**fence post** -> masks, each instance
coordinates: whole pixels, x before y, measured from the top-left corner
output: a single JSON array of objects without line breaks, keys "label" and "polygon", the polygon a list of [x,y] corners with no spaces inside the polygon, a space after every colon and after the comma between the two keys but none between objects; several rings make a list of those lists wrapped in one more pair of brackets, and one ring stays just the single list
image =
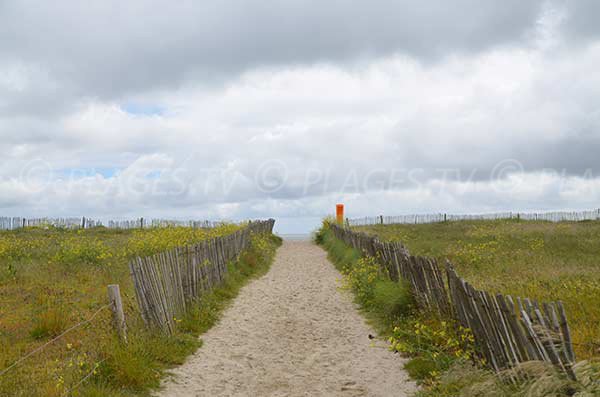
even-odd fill
[{"label": "fence post", "polygon": [[121,340],[125,343],[127,343],[127,330],[120,292],[119,284],[114,284],[112,285],[108,285],[108,295],[113,315],[113,322]]}]

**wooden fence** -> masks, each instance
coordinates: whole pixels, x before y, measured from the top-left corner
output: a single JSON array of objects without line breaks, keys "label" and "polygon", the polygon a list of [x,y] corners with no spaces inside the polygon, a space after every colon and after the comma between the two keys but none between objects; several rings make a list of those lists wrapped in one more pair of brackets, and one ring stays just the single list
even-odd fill
[{"label": "wooden fence", "polygon": [[171,227],[214,228],[224,223],[219,221],[197,220],[182,220],[154,219],[148,220],[141,218],[126,220],[110,220],[105,224],[101,221],[85,217],[77,218],[73,217],[67,218],[46,218],[0,217],[0,230],[14,230],[27,227],[51,227],[69,229],[85,229],[97,227],[104,227],[112,229],[131,229],[148,228]]},{"label": "wooden fence", "polygon": [[600,209],[595,210],[570,212],[566,211],[562,211],[538,213],[529,213],[511,212],[480,214],[448,214],[444,213],[432,214],[423,214],[392,216],[383,216],[369,217],[350,219],[346,220],[349,226],[358,226],[384,224],[419,224],[466,220],[491,220],[510,219],[533,220],[548,221],[552,222],[594,220],[600,220]]},{"label": "wooden fence", "polygon": [[201,242],[193,246],[181,247],[155,255],[143,258],[139,257],[130,262],[130,269],[134,284],[137,299],[144,322],[150,327],[159,329],[166,334],[173,334],[175,327],[176,321],[182,317],[191,303],[196,300],[222,282],[227,272],[227,264],[236,258],[247,246],[251,233],[271,233],[274,225],[274,219],[248,222],[248,226],[229,235]]},{"label": "wooden fence", "polygon": [[152,228],[179,227],[189,227],[197,229],[204,228],[213,228],[224,224],[226,222],[220,221],[196,220],[181,220],[159,219],[155,219],[147,220],[143,218],[137,218],[139,219],[125,220],[117,220],[119,221],[111,220],[107,222],[107,227],[113,229],[129,229]]},{"label": "wooden fence", "polygon": [[336,237],[366,255],[376,257],[384,273],[396,282],[401,279],[407,281],[419,307],[435,311],[446,317],[452,317],[462,326],[470,329],[474,337],[477,349],[488,365],[497,372],[514,366],[519,363],[534,360],[550,362],[563,371],[571,378],[576,379],[572,369],[575,359],[569,328],[564,308],[561,301],[540,303],[534,300],[499,294],[494,295],[474,288],[466,281],[458,276],[451,263],[447,261],[442,268],[434,258],[410,255],[405,246],[398,242],[384,242],[373,236],[333,224],[331,228]]},{"label": "wooden fence", "polygon": [[37,227],[50,226],[60,228],[74,229],[94,227],[98,226],[100,223],[94,220],[86,218],[33,218],[11,217],[0,217],[0,230],[13,230],[28,227]]}]

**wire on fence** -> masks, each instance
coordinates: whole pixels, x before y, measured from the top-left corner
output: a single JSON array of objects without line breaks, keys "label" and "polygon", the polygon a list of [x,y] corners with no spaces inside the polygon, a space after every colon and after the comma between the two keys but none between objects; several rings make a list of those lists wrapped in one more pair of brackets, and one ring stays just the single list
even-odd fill
[{"label": "wire on fence", "polygon": [[[225,236],[212,239],[190,247],[182,247],[147,258],[138,258],[137,261],[150,263],[138,274],[133,264],[131,270],[143,319],[150,325],[148,321],[152,314],[159,316],[158,325],[164,327],[174,320],[174,307],[180,304],[184,307],[187,302],[200,294],[200,289],[209,289],[213,286],[209,278],[213,278],[215,284],[221,281],[227,270],[227,262],[237,257],[248,244],[250,233],[272,233],[275,220],[271,219],[264,221],[249,221],[244,228]],[[72,326],[57,336],[23,356],[1,371],[1,377],[17,366],[74,330],[92,322],[100,312],[113,306],[113,320],[122,340],[126,343],[126,330],[118,285],[109,285],[109,298],[111,302],[99,308],[87,319]],[[174,227],[181,226],[198,228],[216,226],[217,223],[186,221],[187,222],[153,220],[151,227]],[[30,222],[21,218],[0,218],[0,230],[23,227],[42,225],[41,221]],[[93,369],[74,385],[65,391],[64,396],[68,396],[95,373],[99,365],[107,359],[103,359],[95,364]],[[156,307],[148,302],[156,294],[160,294],[161,302],[165,306],[156,314]],[[84,218],[81,224],[82,228],[91,227],[98,224]],[[184,265],[191,265],[188,261],[181,262],[184,251],[187,260],[193,258],[193,266],[188,269]],[[126,226],[133,227],[134,223],[111,224],[115,228]],[[149,286],[155,286],[152,282],[161,284],[164,289],[152,290]],[[69,222],[63,220],[53,224],[68,227]],[[192,279],[180,278],[188,274],[187,270],[193,271]],[[137,227],[146,227],[141,219]],[[171,266],[167,269],[159,266],[167,263]],[[172,331],[171,327],[166,331]]]},{"label": "wire on fence", "polygon": [[101,364],[105,361],[106,361],[106,358],[105,358],[95,364],[93,369],[81,379],[78,383],[67,389],[63,395],[65,397],[69,395],[74,391],[82,384],[94,374],[100,365]]},{"label": "wire on fence", "polygon": [[28,358],[32,356],[42,350],[49,345],[60,339],[67,334],[72,331],[80,327],[89,323],[103,310],[109,308],[112,304],[106,304],[98,309],[91,317],[79,323],[74,325],[63,332],[59,335],[35,349],[30,352],[16,361],[12,364],[0,372],[0,376],[2,376]]}]

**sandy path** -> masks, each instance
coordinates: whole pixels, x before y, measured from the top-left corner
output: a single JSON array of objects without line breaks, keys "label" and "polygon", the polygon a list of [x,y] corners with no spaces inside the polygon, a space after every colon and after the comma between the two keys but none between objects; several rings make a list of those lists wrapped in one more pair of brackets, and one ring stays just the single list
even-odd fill
[{"label": "sandy path", "polygon": [[416,389],[402,369],[403,359],[388,351],[384,341],[373,342],[367,338],[373,332],[358,313],[347,292],[339,291],[340,273],[327,261],[325,251],[309,242],[286,241],[278,251],[274,264],[268,274],[243,288],[233,304],[225,312],[220,322],[202,336],[205,344],[183,365],[173,370],[174,376],[166,380],[160,396],[250,396],[254,397],[271,396],[406,396]]}]

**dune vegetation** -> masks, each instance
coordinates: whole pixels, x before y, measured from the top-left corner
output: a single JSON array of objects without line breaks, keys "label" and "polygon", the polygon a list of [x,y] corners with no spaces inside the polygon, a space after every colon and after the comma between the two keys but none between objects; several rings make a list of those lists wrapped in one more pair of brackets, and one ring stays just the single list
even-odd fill
[{"label": "dune vegetation", "polygon": [[[275,236],[253,235],[251,244],[236,263],[231,263],[226,283],[214,290],[192,309],[187,318],[178,319],[179,329],[176,335],[167,337],[146,330],[140,318],[128,266],[130,257],[148,255],[231,233],[242,226],[230,224],[211,229],[196,229],[181,227],[135,230],[112,230],[100,228],[79,231],[48,228],[28,228],[21,230],[0,232],[0,372],[26,354],[47,343],[74,325],[91,318],[91,322],[68,333],[0,376],[0,395],[23,396],[60,396],[64,395],[107,396],[145,395],[150,389],[158,386],[165,369],[180,363],[201,344],[197,336],[213,324],[224,305],[250,276],[266,271],[279,242]],[[119,284],[128,327],[128,344],[120,342],[111,323],[111,312],[107,308],[107,284]]]},{"label": "dune vegetation", "polygon": [[357,229],[377,235],[382,239],[402,241],[412,254],[432,256],[443,260],[447,258],[452,262],[460,275],[479,289],[546,301],[563,300],[572,332],[574,347],[578,359],[586,359],[600,354],[600,246],[600,222],[594,221],[552,223],[535,221],[498,220],[494,221],[466,221],[411,225],[406,224],[366,226]]},{"label": "dune vegetation", "polygon": [[[415,309],[403,283],[392,283],[377,271],[376,258],[361,257],[360,253],[335,238],[326,219],[315,240],[327,250],[332,261],[344,276],[344,285],[353,292],[366,317],[390,343],[390,349],[410,358],[404,367],[422,387],[418,394],[423,397],[444,396],[587,396],[600,394],[598,380],[600,364],[592,347],[598,322],[586,322],[585,312],[575,311],[570,315],[570,321],[578,336],[588,336],[587,349],[578,349],[579,361],[573,368],[578,380],[573,382],[551,365],[540,362],[529,362],[497,375],[480,363],[470,330],[456,326],[451,319],[441,318],[435,313]],[[363,231],[379,235],[383,239],[404,241],[413,254],[450,258],[462,274],[479,287],[542,299],[562,299],[566,303],[577,304],[576,296],[594,303],[597,298],[592,288],[581,288],[581,277],[576,276],[579,266],[593,268],[594,249],[592,241],[600,231],[600,223],[552,224],[532,222],[476,221],[421,225],[396,225],[357,227]],[[541,277],[542,282],[534,278],[543,270],[520,265],[518,260],[536,258],[535,264],[540,267],[554,253],[566,248],[580,253],[579,261],[569,261],[570,255],[560,256],[550,263],[562,263],[564,267],[553,270],[557,278]],[[554,295],[562,290],[556,287],[554,291],[543,291],[543,282],[553,286],[564,282],[563,288],[573,287],[571,294]],[[495,257],[484,249],[491,246],[501,256]],[[542,254],[539,247],[546,247],[548,253]],[[510,262],[510,267],[503,268],[504,262]],[[512,279],[516,284],[510,290]],[[594,274],[591,268],[586,274]]]}]

